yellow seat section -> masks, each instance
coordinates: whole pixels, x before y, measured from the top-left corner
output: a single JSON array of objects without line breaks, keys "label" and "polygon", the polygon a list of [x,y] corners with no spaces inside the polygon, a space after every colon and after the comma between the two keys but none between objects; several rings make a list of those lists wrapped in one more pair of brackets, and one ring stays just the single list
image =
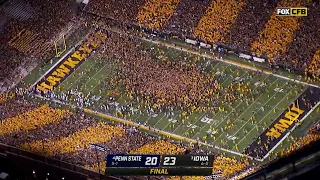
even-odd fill
[{"label": "yellow seat section", "polygon": [[140,8],[137,17],[138,25],[152,29],[159,30],[167,23],[172,16],[176,8],[180,1],[181,0],[147,0]]},{"label": "yellow seat section", "polygon": [[[301,17],[282,17],[276,16],[276,8],[272,15],[266,24],[264,28],[260,33],[256,40],[252,43],[251,47],[251,51],[258,55],[267,55],[269,62],[273,63],[277,55],[286,53],[288,44],[293,41],[295,31],[299,28],[300,24],[299,21]],[[293,1],[289,0],[282,0],[276,7],[297,7],[301,6],[302,0]]]},{"label": "yellow seat section", "polygon": [[19,131],[29,131],[49,124],[58,122],[63,119],[63,118],[68,116],[71,115],[71,112],[67,110],[54,109],[49,107],[48,105],[43,105],[31,110],[30,110],[11,118],[4,119],[0,125],[0,135],[3,135]]},{"label": "yellow seat section", "polygon": [[112,138],[116,136],[122,136],[124,132],[122,128],[120,127],[107,125],[101,122],[90,127],[83,129],[79,130],[79,131],[72,134],[67,137],[62,137],[59,139],[45,141],[39,140],[34,142],[22,144],[21,148],[29,151],[41,153],[48,156],[52,156],[63,153],[73,153],[80,150],[89,148],[89,144],[91,143],[95,144],[107,142]]},{"label": "yellow seat section", "polygon": [[207,9],[205,14],[200,20],[196,28],[193,32],[194,36],[198,37],[206,41],[214,43],[221,42],[226,42],[226,39],[228,36],[230,26],[233,24],[242,8],[245,6],[245,3],[242,1],[239,2],[235,0],[216,0],[212,2],[212,3]]}]

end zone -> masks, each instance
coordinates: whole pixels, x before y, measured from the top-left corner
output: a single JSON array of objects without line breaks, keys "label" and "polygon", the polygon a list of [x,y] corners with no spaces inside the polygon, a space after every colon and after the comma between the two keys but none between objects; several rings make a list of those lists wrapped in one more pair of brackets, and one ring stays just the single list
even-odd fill
[{"label": "end zone", "polygon": [[273,150],[287,137],[288,137],[293,130],[302,123],[307,116],[320,104],[320,89],[310,86],[308,86],[306,90],[288,107],[288,109],[283,112],[258,138],[245,149],[245,154],[254,157],[258,158],[263,160],[268,157]]}]

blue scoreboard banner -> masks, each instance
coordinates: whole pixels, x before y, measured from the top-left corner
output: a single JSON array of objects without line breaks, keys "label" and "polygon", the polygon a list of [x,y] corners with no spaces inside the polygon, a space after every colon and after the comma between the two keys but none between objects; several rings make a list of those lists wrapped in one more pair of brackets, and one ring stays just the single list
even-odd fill
[{"label": "blue scoreboard banner", "polygon": [[105,159],[107,163],[107,167],[159,167],[161,159],[160,160],[160,155],[126,155],[121,154],[117,155],[107,155]]}]

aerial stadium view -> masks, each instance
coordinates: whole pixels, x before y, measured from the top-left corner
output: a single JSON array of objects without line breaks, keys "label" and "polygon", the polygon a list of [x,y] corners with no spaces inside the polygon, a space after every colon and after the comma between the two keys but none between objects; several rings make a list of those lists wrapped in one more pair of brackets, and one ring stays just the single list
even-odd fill
[{"label": "aerial stadium view", "polygon": [[[297,176],[299,169],[305,172],[319,165],[320,113],[320,20],[320,2],[315,0],[111,0],[0,0],[0,179],[96,179],[151,180],[155,179],[176,180],[231,179],[279,179]],[[271,165],[287,158],[289,164],[282,164],[270,172]]]}]

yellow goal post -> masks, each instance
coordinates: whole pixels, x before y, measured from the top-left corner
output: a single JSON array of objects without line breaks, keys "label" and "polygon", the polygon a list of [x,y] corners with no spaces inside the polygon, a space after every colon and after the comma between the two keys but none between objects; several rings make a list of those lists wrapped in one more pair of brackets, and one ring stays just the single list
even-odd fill
[{"label": "yellow goal post", "polygon": [[[66,50],[67,48],[66,44],[65,35],[62,35],[62,38],[58,40],[56,41],[54,41],[55,50],[56,54],[56,57],[60,57]],[[58,41],[60,41],[62,39],[62,42],[63,46],[61,50],[58,46]]]}]

